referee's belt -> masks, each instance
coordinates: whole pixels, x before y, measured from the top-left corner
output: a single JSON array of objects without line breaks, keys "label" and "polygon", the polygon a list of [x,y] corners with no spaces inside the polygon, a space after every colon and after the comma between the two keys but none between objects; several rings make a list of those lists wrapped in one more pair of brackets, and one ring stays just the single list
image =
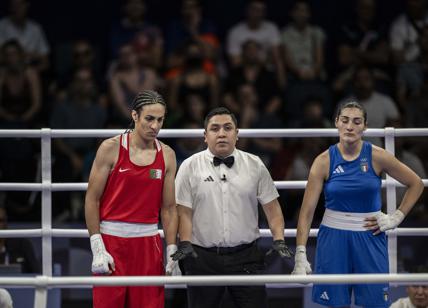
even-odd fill
[{"label": "referee's belt", "polygon": [[242,251],[251,247],[255,245],[257,241],[252,241],[254,242],[238,245],[239,246],[229,247],[208,247],[208,248],[196,245],[192,245],[202,250],[215,253],[221,255],[225,255],[234,253]]}]

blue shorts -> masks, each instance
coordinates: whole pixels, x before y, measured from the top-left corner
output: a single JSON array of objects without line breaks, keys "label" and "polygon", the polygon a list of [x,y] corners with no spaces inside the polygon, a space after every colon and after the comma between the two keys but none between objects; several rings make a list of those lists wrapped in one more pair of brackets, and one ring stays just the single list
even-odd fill
[{"label": "blue shorts", "polygon": [[[375,236],[369,231],[352,231],[336,229],[321,225],[319,229],[316,252],[315,269],[315,274],[345,274],[356,273],[360,274],[371,273],[389,273],[389,268],[387,244],[385,232]],[[320,284],[313,286],[312,297],[313,301],[322,305],[333,307],[348,306],[351,304],[351,295],[353,290],[356,305],[367,307],[389,307],[389,284],[346,284],[334,285]]]}]

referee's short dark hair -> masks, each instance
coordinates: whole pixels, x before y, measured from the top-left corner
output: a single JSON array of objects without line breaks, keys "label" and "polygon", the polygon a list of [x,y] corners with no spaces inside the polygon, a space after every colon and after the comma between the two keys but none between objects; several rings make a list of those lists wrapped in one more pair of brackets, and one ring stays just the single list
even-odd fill
[{"label": "referee's short dark hair", "polygon": [[217,115],[230,115],[234,124],[235,124],[235,127],[237,127],[237,119],[235,115],[228,109],[224,107],[217,107],[210,111],[206,116],[204,120],[204,127],[206,131],[208,124],[208,123],[211,118]]}]

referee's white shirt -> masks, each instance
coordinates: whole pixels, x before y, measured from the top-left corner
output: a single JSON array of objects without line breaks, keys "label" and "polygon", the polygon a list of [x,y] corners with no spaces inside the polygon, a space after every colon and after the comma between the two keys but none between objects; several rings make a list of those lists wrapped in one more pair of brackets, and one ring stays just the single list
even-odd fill
[{"label": "referee's white shirt", "polygon": [[194,154],[183,162],[178,171],[176,178],[176,200],[177,204],[193,209],[192,225],[192,243],[204,247],[232,247],[254,241],[260,236],[258,225],[258,202],[264,205],[276,199],[279,195],[269,172],[259,157],[246,152],[235,149],[232,155],[236,158],[233,166],[229,168],[223,164],[215,167],[213,163],[214,155],[208,150]]}]

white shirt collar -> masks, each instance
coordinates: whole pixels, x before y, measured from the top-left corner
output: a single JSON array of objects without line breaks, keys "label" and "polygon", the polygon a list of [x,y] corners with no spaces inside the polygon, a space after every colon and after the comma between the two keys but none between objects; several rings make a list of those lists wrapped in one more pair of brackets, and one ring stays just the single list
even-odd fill
[{"label": "white shirt collar", "polygon": [[[211,160],[213,159],[215,155],[208,149],[210,148],[207,148],[205,154],[208,159]],[[234,151],[229,155],[224,158],[231,156],[236,156],[237,152],[237,149],[235,148],[234,147]]]}]

